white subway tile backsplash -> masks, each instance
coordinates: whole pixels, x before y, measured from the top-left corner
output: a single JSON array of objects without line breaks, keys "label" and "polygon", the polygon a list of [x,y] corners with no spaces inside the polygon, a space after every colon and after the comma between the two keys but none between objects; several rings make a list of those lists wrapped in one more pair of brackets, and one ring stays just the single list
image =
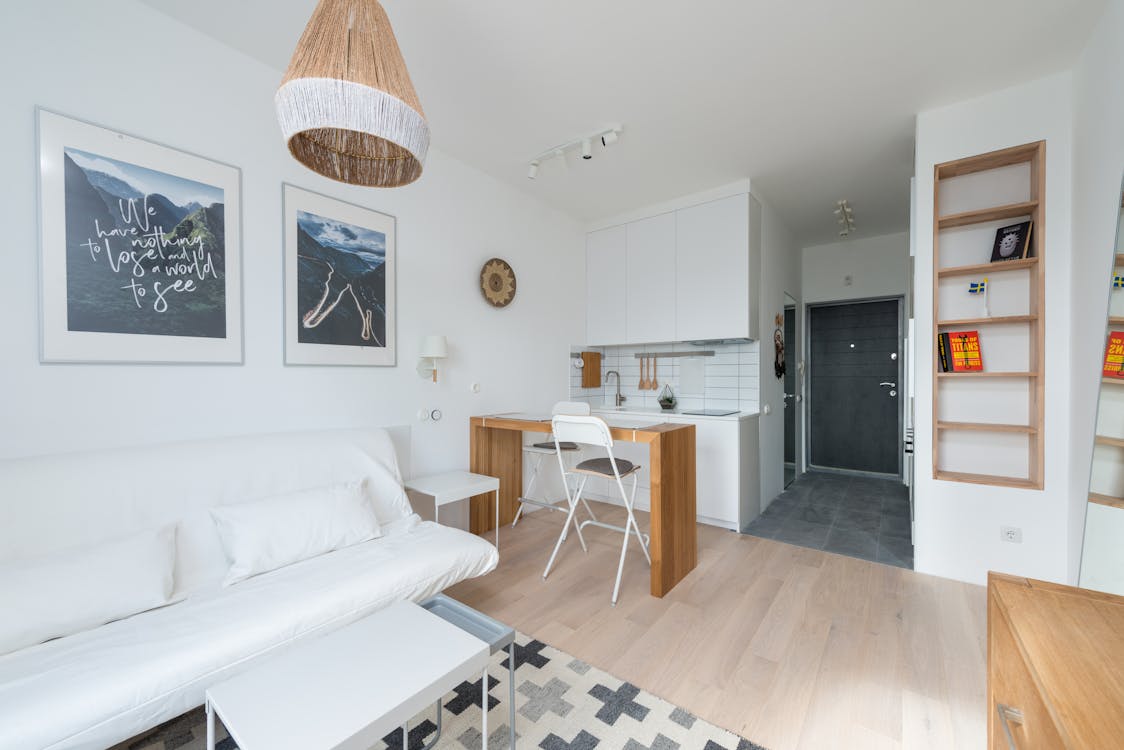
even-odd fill
[{"label": "white subway tile backsplash", "polygon": [[[679,409],[723,408],[756,411],[759,404],[759,368],[760,346],[758,342],[697,345],[685,343],[599,347],[571,347],[571,353],[592,350],[602,352],[602,387],[594,389],[580,388],[581,370],[572,367],[569,382],[571,399],[589,402],[592,406],[611,405],[615,402],[616,380],[606,378],[604,373],[610,370],[619,371],[621,392],[626,398],[625,406],[636,408],[658,408],[658,397],[667,384],[676,396]],[[641,360],[635,354],[672,351],[695,353],[712,349],[716,356],[701,358],[704,372],[702,392],[688,394],[680,391],[680,372],[685,360],[681,358],[657,358],[653,367],[653,357],[646,360],[645,377],[657,380],[657,389],[640,391]]]}]

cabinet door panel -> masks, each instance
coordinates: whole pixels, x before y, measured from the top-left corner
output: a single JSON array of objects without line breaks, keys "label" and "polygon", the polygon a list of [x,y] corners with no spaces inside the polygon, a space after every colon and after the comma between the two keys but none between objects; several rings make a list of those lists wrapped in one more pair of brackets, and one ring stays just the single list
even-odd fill
[{"label": "cabinet door panel", "polygon": [[587,329],[586,344],[591,345],[606,345],[621,344],[627,342],[626,327],[627,232],[623,225],[593,232],[587,235],[586,267],[587,281]]},{"label": "cabinet door panel", "polygon": [[688,340],[755,337],[756,333],[749,331],[749,288],[749,198],[743,194],[676,211],[677,274],[676,313],[678,340]]},{"label": "cabinet door panel", "polygon": [[739,436],[739,422],[735,420],[691,420],[684,418],[671,418],[670,422],[694,424],[696,428],[696,511],[698,516],[736,526],[739,513],[739,476],[741,465],[739,458],[740,443]]},{"label": "cabinet door panel", "polygon": [[648,343],[676,341],[676,216],[674,212],[627,224],[627,343]]}]

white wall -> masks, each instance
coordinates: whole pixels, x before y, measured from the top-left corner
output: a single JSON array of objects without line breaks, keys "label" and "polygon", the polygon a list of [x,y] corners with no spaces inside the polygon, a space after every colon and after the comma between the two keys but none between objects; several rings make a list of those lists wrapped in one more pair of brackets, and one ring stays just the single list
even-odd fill
[{"label": "white wall", "polygon": [[[219,435],[311,428],[413,423],[415,472],[468,467],[468,416],[500,410],[547,408],[568,388],[565,365],[568,345],[584,334],[584,240],[580,225],[434,149],[420,183],[394,190],[355,189],[318,177],[297,164],[286,152],[273,114],[272,95],[282,75],[142,5],[124,0],[9,4],[0,33],[0,59],[8,72],[0,129],[1,198],[8,221],[0,294],[10,315],[0,331],[0,457]],[[38,361],[35,105],[204,155],[242,168],[245,365],[239,366],[40,365]],[[398,366],[382,368],[283,367],[281,184],[283,180],[397,216]],[[509,308],[497,311],[483,302],[477,286],[480,266],[491,255],[507,258],[518,275],[518,296]],[[431,333],[448,335],[451,353],[435,386],[415,373],[420,336]],[[440,423],[415,421],[418,407],[443,409]],[[483,385],[479,396],[468,392],[473,381]]]},{"label": "white wall", "polygon": [[[796,300],[796,311],[802,311],[807,298],[802,285],[801,270],[801,253],[794,243],[791,234],[765,199],[755,193],[762,206],[762,230],[761,279],[758,287],[760,298],[760,403],[762,411],[759,421],[761,488],[762,511],[784,489],[784,380],[775,376],[773,334],[776,328],[775,315],[783,314],[786,292]],[[786,342],[786,367],[795,368],[804,355],[806,335],[804,315],[797,314],[796,342]],[[796,419],[797,473],[802,472],[805,464],[803,452],[803,409],[805,392],[797,372],[798,393],[802,395],[801,401],[789,407],[798,409]],[[770,414],[763,413],[768,405]]]},{"label": "white wall", "polygon": [[804,299],[806,303],[904,296],[910,293],[909,264],[909,232],[860,238],[804,248],[802,254],[802,269]]},{"label": "white wall", "polygon": [[[1068,512],[1069,548],[1066,578],[1075,583],[1082,556],[1086,506],[1103,341],[1104,323],[1109,303],[1112,254],[1124,164],[1124,98],[1120,95],[1124,72],[1124,0],[1111,0],[1073,73],[1074,102],[1072,311],[1070,347],[1074,373],[1069,403],[1073,429],[1070,451],[1071,475]],[[1124,549],[1124,510],[1097,506],[1099,539],[1105,542],[1102,554],[1095,539],[1086,542],[1093,557],[1081,571],[1082,584],[1106,579],[1107,568],[1115,567],[1119,586],[1119,550]]]},{"label": "white wall", "polygon": [[[1071,388],[1071,369],[1067,342],[1071,329],[1071,108],[1072,80],[1066,72],[943,108],[923,112],[917,117],[916,150],[917,199],[913,219],[918,242],[915,275],[915,315],[918,334],[916,365],[916,521],[915,568],[920,571],[983,584],[990,569],[1054,581],[1067,581],[1069,570],[1070,425],[1068,416]],[[929,406],[933,391],[932,301],[933,172],[934,164],[1045,138],[1046,142],[1046,273],[1045,460],[1045,489],[1039,492],[933,480],[932,472],[932,412]],[[1000,525],[1021,527],[1023,544],[1000,542]]]}]

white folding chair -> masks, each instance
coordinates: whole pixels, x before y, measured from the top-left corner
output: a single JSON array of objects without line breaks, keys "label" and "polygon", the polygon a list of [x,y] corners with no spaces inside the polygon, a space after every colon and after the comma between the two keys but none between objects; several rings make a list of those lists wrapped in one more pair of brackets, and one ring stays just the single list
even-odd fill
[{"label": "white folding chair", "polygon": [[[648,548],[649,537],[640,532],[633,510],[640,466],[624,459],[616,459],[612,451],[613,441],[608,425],[600,418],[593,416],[557,415],[551,420],[555,443],[560,444],[565,441],[605,448],[606,457],[589,459],[579,463],[571,472],[582,477],[574,490],[566,483],[567,499],[569,509],[566,521],[543,574],[544,579],[548,576],[570,526],[573,522],[583,549],[588,551],[581,533],[582,528],[591,525],[623,533],[621,553],[611,601],[613,605],[617,603],[625,558],[630,536],[634,533],[650,566],[651,560]],[[574,517],[579,501],[585,503],[582,493],[590,476],[608,478],[617,485],[627,513],[626,525],[622,527],[604,523],[594,518],[578,523]],[[632,476],[631,492],[625,492],[623,478]],[[560,467],[562,459],[559,451]]]},{"label": "white folding chair", "polygon": [[[567,441],[559,444],[554,441],[553,435],[548,435],[546,440],[522,447],[524,452],[532,457],[531,475],[527,485],[526,495],[518,497],[519,505],[512,522],[512,528],[517,524],[523,512],[524,505],[530,505],[556,511],[566,512],[566,508],[560,506],[546,497],[539,499],[534,498],[532,494],[541,469],[543,460],[546,456],[559,455],[571,456],[580,454],[580,445]],[[553,406],[552,415],[590,415],[590,404],[582,402],[558,402]],[[571,474],[563,461],[561,478],[565,486],[571,480]],[[587,511],[594,517],[586,502]]]}]

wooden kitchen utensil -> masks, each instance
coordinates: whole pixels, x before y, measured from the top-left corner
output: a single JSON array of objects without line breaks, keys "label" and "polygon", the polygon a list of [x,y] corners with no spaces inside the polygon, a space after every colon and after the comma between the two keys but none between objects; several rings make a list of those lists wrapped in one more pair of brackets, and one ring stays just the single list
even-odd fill
[{"label": "wooden kitchen utensil", "polygon": [[647,387],[647,383],[645,373],[645,368],[646,358],[641,356],[640,378],[638,386],[638,390],[645,390]]},{"label": "wooden kitchen utensil", "polygon": [[652,365],[650,373],[650,378],[648,382],[649,389],[654,391],[658,389],[658,382],[656,378],[656,374],[658,358],[654,357],[652,359]]}]

